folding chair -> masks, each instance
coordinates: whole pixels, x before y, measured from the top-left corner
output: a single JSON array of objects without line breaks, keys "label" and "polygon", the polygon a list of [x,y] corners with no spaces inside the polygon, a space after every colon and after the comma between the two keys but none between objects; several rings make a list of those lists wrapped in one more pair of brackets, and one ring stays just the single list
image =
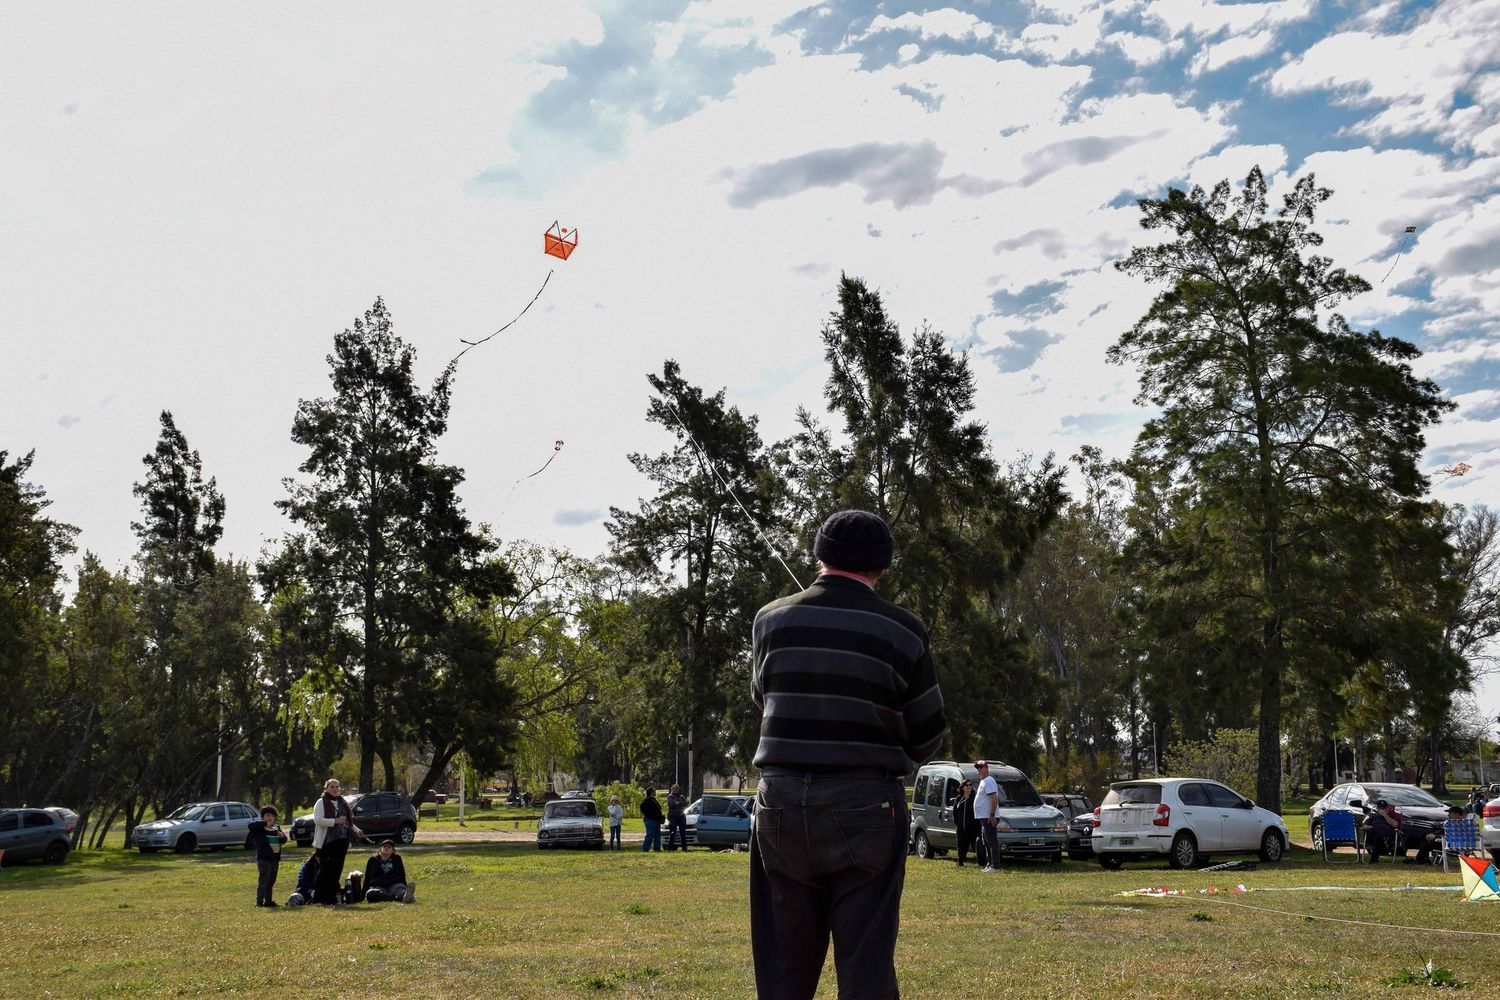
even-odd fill
[{"label": "folding chair", "polygon": [[1474,857],[1483,857],[1483,849],[1478,822],[1471,816],[1457,819],[1448,819],[1445,824],[1440,854],[1442,868],[1445,873],[1450,872],[1450,856],[1464,855]]},{"label": "folding chair", "polygon": [[1351,812],[1334,809],[1325,813],[1322,819],[1322,840],[1324,862],[1330,862],[1333,849],[1338,846],[1351,846],[1355,849],[1356,857],[1354,863],[1362,863],[1364,859],[1364,836]]}]

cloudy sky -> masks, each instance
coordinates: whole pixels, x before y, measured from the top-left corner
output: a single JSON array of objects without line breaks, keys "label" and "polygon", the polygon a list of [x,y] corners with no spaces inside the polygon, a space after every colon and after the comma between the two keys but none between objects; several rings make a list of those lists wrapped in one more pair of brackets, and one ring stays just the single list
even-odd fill
[{"label": "cloudy sky", "polygon": [[[819,407],[824,373],[818,338],[841,269],[872,282],[905,329],[927,322],[970,352],[996,451],[1069,454],[1086,442],[1123,455],[1140,424],[1131,371],[1106,365],[1103,352],[1144,309],[1150,290],[1109,267],[1139,236],[1134,198],[1263,168],[1279,188],[1308,170],[1337,192],[1321,221],[1329,253],[1376,285],[1349,309],[1352,319],[1413,340],[1459,409],[1430,436],[1429,468],[1468,460],[1475,471],[1437,488],[1444,500],[1500,501],[1500,0],[1438,2],[1042,0],[949,5],[884,1],[733,0],[510,3],[412,16],[396,5],[75,5],[48,1],[0,10],[0,450],[37,453],[33,474],[89,548],[119,566],[133,551],[131,486],[168,407],[228,496],[225,548],[248,558],[284,529],[272,505],[303,455],[287,436],[298,398],[326,394],[330,338],[382,295],[430,379],[461,346],[514,316],[556,266],[545,295],[519,324],[462,361],[444,457],[468,469],[467,507],[505,538],[530,537],[597,552],[605,512],[642,492],[625,453],[665,447],[666,433],[643,422],[648,373],[673,356],[689,378],[759,415],[768,438],[789,432],[798,403]],[[541,254],[542,232],[555,220],[580,231],[580,250],[565,264]],[[512,487],[549,457],[556,439],[567,443],[547,474]]]}]

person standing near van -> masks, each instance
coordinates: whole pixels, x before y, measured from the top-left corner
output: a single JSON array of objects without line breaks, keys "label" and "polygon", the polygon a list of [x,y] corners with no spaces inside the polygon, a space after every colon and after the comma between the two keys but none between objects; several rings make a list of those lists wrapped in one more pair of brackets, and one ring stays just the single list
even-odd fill
[{"label": "person standing near van", "polygon": [[823,570],[810,588],[762,607],[754,622],[751,696],[762,714],[760,738],[752,763],[761,771],[750,859],[750,931],[758,1000],[812,1000],[832,937],[840,997],[893,1000],[899,995],[894,959],[910,824],[903,778],[935,752],[947,727],[925,626],[912,613],[882,599],[874,589],[893,559],[894,541],[884,521],[872,513],[845,509],[830,516],[815,535],[814,552]]},{"label": "person standing near van", "polygon": [[974,804],[974,814],[979,824],[985,850],[988,856],[983,872],[990,873],[998,871],[999,850],[997,826],[998,822],[999,798],[998,785],[990,774],[987,761],[977,760],[974,765],[980,781]]},{"label": "person standing near van", "polygon": [[960,794],[953,804],[954,819],[957,842],[957,866],[964,867],[969,849],[974,848],[976,860],[981,866],[986,865],[988,856],[974,811],[975,803],[973,782],[965,777],[960,786]]}]

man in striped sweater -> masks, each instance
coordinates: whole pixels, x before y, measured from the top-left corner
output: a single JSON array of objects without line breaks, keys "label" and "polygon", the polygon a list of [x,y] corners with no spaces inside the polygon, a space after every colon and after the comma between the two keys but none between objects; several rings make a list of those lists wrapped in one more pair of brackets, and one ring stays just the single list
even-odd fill
[{"label": "man in striped sweater", "polygon": [[832,515],[817,532],[813,549],[823,569],[810,588],[766,606],[756,616],[753,635],[752,697],[762,711],[761,736],[753,762],[761,771],[752,844],[750,898],[752,943],[758,1000],[809,1000],[815,994],[831,935],[841,998],[897,998],[894,961],[909,825],[903,778],[936,751],[947,724],[924,625],[913,615],[879,597],[874,588],[893,558],[893,540],[887,525],[874,514],[850,509]]}]

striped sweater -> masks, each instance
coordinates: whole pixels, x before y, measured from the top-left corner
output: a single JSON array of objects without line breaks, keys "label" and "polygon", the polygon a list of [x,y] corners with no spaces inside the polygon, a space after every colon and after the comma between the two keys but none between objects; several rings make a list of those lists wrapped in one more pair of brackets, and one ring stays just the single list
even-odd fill
[{"label": "striped sweater", "polygon": [[752,697],[762,711],[760,738],[753,762],[759,768],[775,766],[818,771],[873,770],[905,775],[933,755],[947,726],[925,627],[914,615],[880,598],[870,586],[846,577],[822,575],[806,590],[767,605],[756,616],[753,634]]}]

